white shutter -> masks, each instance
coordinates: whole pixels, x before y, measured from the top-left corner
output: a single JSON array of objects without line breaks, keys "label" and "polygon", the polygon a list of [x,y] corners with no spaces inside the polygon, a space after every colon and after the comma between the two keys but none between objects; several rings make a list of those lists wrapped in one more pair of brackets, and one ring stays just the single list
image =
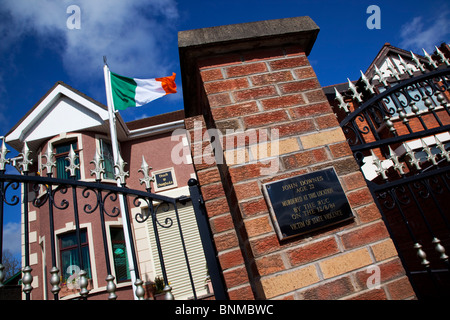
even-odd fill
[{"label": "white shutter", "polygon": [[[193,294],[179,229],[179,227],[174,208],[171,204],[169,209],[165,203],[159,209],[157,215],[158,221],[164,226],[166,226],[166,219],[172,219],[173,225],[169,228],[164,228],[157,224],[166,271],[169,283],[172,288],[172,292],[176,300],[183,300],[192,298]],[[187,253],[190,267],[192,274],[197,297],[206,294],[205,281],[207,274],[207,269],[205,257],[198,230],[192,203],[188,201],[187,205],[177,204],[178,213]],[[151,218],[148,218],[147,225],[149,234],[152,256],[153,256],[155,275],[162,277],[162,272]]]}]

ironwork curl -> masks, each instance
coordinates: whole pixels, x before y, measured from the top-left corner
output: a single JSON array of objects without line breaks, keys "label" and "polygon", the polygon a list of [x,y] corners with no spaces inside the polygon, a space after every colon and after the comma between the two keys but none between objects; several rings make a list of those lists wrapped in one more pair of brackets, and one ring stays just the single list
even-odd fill
[{"label": "ironwork curl", "polygon": [[[408,93],[407,92],[407,87],[403,88],[401,88],[397,91],[394,94],[399,102],[400,104],[403,108],[408,107],[411,100]],[[400,96],[402,95],[406,100],[405,102]]]},{"label": "ironwork curl", "polygon": [[[414,84],[412,84],[405,87],[407,90],[408,95],[412,101],[420,102],[418,101],[420,101],[422,97],[420,93],[420,89],[418,85],[418,83]],[[419,91],[411,95],[411,92],[417,91],[415,90]],[[411,102],[410,100],[410,102],[409,105]],[[408,91],[409,89],[409,93]]]},{"label": "ironwork curl", "polygon": [[[69,186],[63,185],[59,185],[53,190],[53,185],[41,184],[34,184],[33,189],[38,195],[32,202],[35,207],[39,208],[49,201],[53,207],[60,210],[64,210],[68,208],[70,204],[67,199],[62,199],[58,205],[56,200],[55,202],[55,197],[58,192],[62,194],[66,194]],[[41,186],[46,190],[41,193],[39,193]]]},{"label": "ironwork curl", "polygon": [[[356,125],[357,128],[360,133],[364,134],[368,134],[370,132],[370,128],[366,125],[361,129]],[[355,123],[357,119],[361,122],[363,123],[368,120],[363,114],[360,114],[355,117]]]},{"label": "ironwork curl", "polygon": [[88,203],[84,205],[83,209],[85,213],[90,214],[97,210],[97,209],[99,205],[98,198],[98,194],[97,190],[87,187],[89,188],[84,188],[81,194],[82,194],[83,198],[88,199],[91,195],[90,191],[91,193],[92,191],[95,195],[96,200],[94,208],[92,208],[92,205]]},{"label": "ironwork curl", "polygon": [[[349,145],[356,145],[360,140],[356,130],[347,124],[343,127],[342,128],[344,134],[347,138]],[[351,136],[349,136],[350,132],[354,133],[351,135],[355,138],[353,140]]]},{"label": "ironwork curl", "polygon": [[166,202],[161,202],[154,208],[152,214],[153,218],[158,224],[160,226],[167,229],[173,226],[173,222],[172,218],[168,217],[165,218],[164,223],[166,225],[162,225],[158,219],[157,217],[158,211],[162,205],[167,205],[167,207],[162,209],[164,212],[168,212],[170,208],[170,203]]},{"label": "ironwork curl", "polygon": [[390,116],[394,116],[397,111],[395,107],[390,106],[389,108],[388,105],[392,103],[394,103],[390,95],[388,95],[384,97],[380,100],[384,103],[385,109]]},{"label": "ironwork curl", "polygon": [[6,195],[9,188],[10,188],[13,190],[18,190],[19,186],[19,183],[14,181],[10,182],[9,182],[4,186],[3,193],[3,199],[4,203],[9,204],[7,205],[13,206],[17,205],[19,203],[20,199],[18,196],[14,195],[12,196],[10,201],[8,201]]},{"label": "ironwork curl", "polygon": [[442,93],[446,91],[447,91],[448,87],[447,81],[446,81],[444,76],[439,76],[435,78],[432,78],[431,81],[433,81],[433,87],[434,87],[436,91],[438,91]]},{"label": "ironwork curl", "polygon": [[[438,114],[434,113],[434,105],[430,100],[435,99],[434,95],[448,90],[450,86],[448,75],[450,72],[450,68],[444,69],[437,69],[424,74],[406,79],[395,85],[388,87],[382,92],[376,95],[369,97],[352,112],[349,113],[340,123],[341,128],[343,129],[349,143],[352,148],[364,144],[366,135],[371,134],[378,140],[381,140],[398,136],[396,130],[393,126],[391,118],[397,115],[410,134],[418,134],[418,131],[410,124],[407,115],[412,112],[416,114],[421,122],[423,122],[419,111],[419,107],[414,104],[423,100],[428,111],[432,112],[437,121],[441,126],[441,122]],[[385,123],[389,128],[389,137],[384,134],[378,138],[379,133],[378,131]],[[440,101],[442,106],[450,113],[446,104]],[[441,96],[440,100],[444,100]]]},{"label": "ironwork curl", "polygon": [[[33,201],[33,205],[37,208],[39,208],[43,206],[48,200],[50,196],[49,193],[49,186],[50,185],[37,183],[33,185],[33,190],[37,195]],[[44,190],[44,192],[41,192],[41,186]]]},{"label": "ironwork curl", "polygon": [[56,208],[60,210],[64,210],[67,209],[70,203],[65,199],[62,199],[59,206],[56,202],[55,200],[55,196],[58,192],[62,194],[66,194],[68,189],[69,188],[65,185],[61,185],[57,187],[54,190],[50,189],[50,192],[52,192],[52,205]]},{"label": "ironwork curl", "polygon": [[379,105],[374,104],[372,105],[371,105],[370,109],[369,109],[372,116],[372,118],[377,125],[381,125],[383,122],[383,121],[385,114],[384,110],[382,108],[381,109]]},{"label": "ironwork curl", "polygon": [[117,194],[118,193],[114,191],[110,191],[102,198],[103,208],[104,213],[110,217],[117,217],[120,213],[120,209],[116,206],[114,206],[110,214],[106,209],[105,203],[108,198],[113,202],[116,202],[118,198]]},{"label": "ironwork curl", "polygon": [[365,157],[366,156],[362,153],[364,152],[357,151],[353,153],[354,157],[356,161],[360,167],[364,165],[363,161]]},{"label": "ironwork curl", "polygon": [[397,189],[400,193],[400,195],[397,195],[396,193],[396,198],[399,203],[403,205],[409,205],[411,202],[411,198],[405,193],[407,193],[406,189],[404,185],[402,185],[394,189],[394,194]]},{"label": "ironwork curl", "polygon": [[[146,198],[138,196],[134,198],[133,203],[135,207],[139,207],[141,206],[141,202],[140,201],[142,200],[146,202],[149,208],[150,208],[150,203],[151,199],[147,200],[147,198]],[[150,216],[150,214],[143,214],[140,212],[138,212],[135,216],[135,218],[136,222],[141,223],[147,221]]]},{"label": "ironwork curl", "polygon": [[[433,176],[428,180],[426,180],[426,184],[428,185],[429,190],[435,194],[443,194],[444,192],[444,190],[437,176]],[[430,181],[432,182],[434,183],[430,183]]]},{"label": "ironwork curl", "polygon": [[418,81],[416,84],[418,88],[418,89],[421,93],[423,98],[428,97],[432,97],[434,93],[433,89],[432,88],[427,81],[423,80],[424,81]]},{"label": "ironwork curl", "polygon": [[[418,194],[422,199],[426,199],[429,198],[430,194],[428,189],[424,183],[424,181],[422,180],[420,180],[413,183],[414,188],[417,190]],[[421,189],[423,190],[420,190]]]},{"label": "ironwork curl", "polygon": [[[395,208],[396,207],[396,203],[395,202],[392,194],[393,190],[388,190],[388,191],[380,193],[377,196],[379,200],[380,198],[380,203],[382,202],[383,206],[387,209],[391,210]],[[390,202],[387,198],[387,194],[391,198]],[[382,201],[383,199],[385,201]]]}]

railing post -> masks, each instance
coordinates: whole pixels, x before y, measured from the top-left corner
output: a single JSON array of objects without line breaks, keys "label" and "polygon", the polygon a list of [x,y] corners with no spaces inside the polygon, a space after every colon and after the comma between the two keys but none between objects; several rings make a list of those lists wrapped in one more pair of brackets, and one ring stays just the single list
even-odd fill
[{"label": "railing post", "polygon": [[[5,268],[2,263],[3,247],[3,219],[4,197],[4,191],[5,193],[4,184],[3,180],[0,184],[0,289],[3,285],[3,282],[5,278]],[[5,165],[11,161],[6,158],[6,154],[10,151],[6,148],[4,139],[2,136],[2,145],[0,149],[0,175],[3,175],[5,172]]]},{"label": "railing post", "polygon": [[198,227],[199,232],[205,255],[205,258],[207,262],[208,269],[213,287],[216,300],[228,300],[228,297],[217,257],[217,254],[212,242],[213,236],[210,229],[204,206],[203,199],[201,195],[197,180],[191,178],[188,182],[190,193]]},{"label": "railing post", "polygon": [[[129,247],[131,257],[131,261],[130,261],[133,265],[132,271],[130,267],[130,274],[133,273],[134,275],[134,282],[132,276],[132,285],[134,292],[135,299],[140,300],[144,300],[145,291],[143,288],[143,282],[140,278],[140,274],[138,268],[137,253],[134,242],[132,230],[132,223],[130,219],[128,204],[127,199],[125,195],[121,194],[119,199],[121,202],[121,207],[124,211],[122,217],[125,221],[126,226],[127,230],[124,230],[124,237],[128,235],[130,249]],[[125,188],[125,183],[123,183],[121,188]]]}]

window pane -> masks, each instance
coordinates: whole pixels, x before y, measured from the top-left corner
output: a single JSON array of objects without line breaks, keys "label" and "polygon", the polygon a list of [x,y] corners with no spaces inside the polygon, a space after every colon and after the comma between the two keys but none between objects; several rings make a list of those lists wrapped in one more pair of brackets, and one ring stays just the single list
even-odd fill
[{"label": "window pane", "polygon": [[123,230],[118,228],[112,228],[111,231],[112,247],[114,263],[115,270],[116,274],[116,278],[118,282],[127,280],[131,279],[128,264],[126,246],[125,244]]},{"label": "window pane", "polygon": [[[71,233],[67,234],[66,234],[60,237],[61,241],[61,247],[62,249],[67,248],[71,246],[75,246],[77,245],[77,241],[76,232]],[[82,244],[86,244],[87,243],[86,238],[86,231],[84,230],[80,230],[81,242]]]},{"label": "window pane", "polygon": [[[67,279],[73,274],[78,273],[81,269],[81,264],[79,259],[78,252],[76,232],[70,232],[59,237],[61,246],[60,252],[61,264],[61,271],[63,282],[67,284]],[[86,230],[81,230],[81,253],[83,261],[83,267],[87,274],[88,278],[91,278],[90,258],[86,235]]]},{"label": "window pane", "polygon": [[104,160],[105,178],[112,179],[114,179],[114,163],[112,147],[110,143],[106,141],[102,140],[100,140],[100,144],[101,148],[102,156]]},{"label": "window pane", "polygon": [[77,142],[75,141],[76,142],[66,143],[60,144],[55,146],[55,150],[56,154],[64,153],[68,153],[70,151],[70,147],[71,145],[74,150],[78,149],[77,148]]},{"label": "window pane", "polygon": [[80,264],[75,249],[71,249],[73,250],[65,250],[65,251],[61,253],[61,265],[62,269],[61,272],[63,276],[63,282],[66,282],[69,277],[74,273],[76,273],[79,269],[77,268],[80,268]]},{"label": "window pane", "polygon": [[84,270],[87,272],[87,276],[88,278],[92,278],[91,274],[90,259],[89,253],[89,249],[87,246],[83,246],[85,247],[82,247],[82,257],[84,266]]},{"label": "window pane", "polygon": [[[71,145],[74,150],[77,150],[77,141],[73,142],[65,143],[56,145],[55,148],[56,156],[55,154],[56,161],[57,173],[57,177],[63,179],[67,179],[71,178],[70,176],[70,172],[66,171],[64,167],[69,166],[70,162],[66,158],[68,155]],[[80,179],[80,170],[75,170],[76,178],[77,180]],[[79,164],[79,154],[80,153],[76,152],[77,158],[74,164]]]}]

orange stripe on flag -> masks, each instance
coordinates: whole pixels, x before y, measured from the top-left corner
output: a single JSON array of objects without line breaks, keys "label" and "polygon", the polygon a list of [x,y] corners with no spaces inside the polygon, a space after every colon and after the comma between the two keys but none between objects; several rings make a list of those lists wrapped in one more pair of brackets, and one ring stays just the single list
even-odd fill
[{"label": "orange stripe on flag", "polygon": [[173,73],[172,76],[159,78],[155,78],[156,81],[160,81],[162,84],[162,88],[165,90],[166,94],[175,93],[177,92],[176,87],[175,79],[176,75],[177,74]]}]

